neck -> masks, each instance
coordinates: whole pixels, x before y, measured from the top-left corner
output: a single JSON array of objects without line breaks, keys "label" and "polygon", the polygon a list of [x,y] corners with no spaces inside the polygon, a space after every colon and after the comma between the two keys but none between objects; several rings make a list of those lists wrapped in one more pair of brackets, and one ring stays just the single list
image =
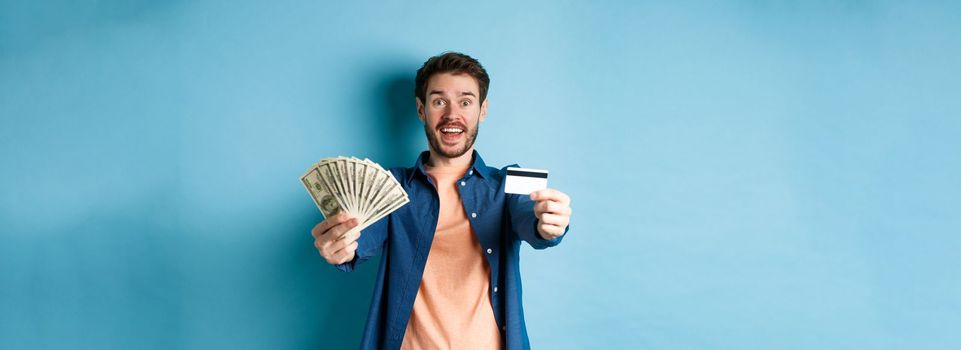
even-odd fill
[{"label": "neck", "polygon": [[454,158],[450,158],[443,156],[431,149],[429,150],[430,154],[430,158],[426,161],[428,166],[442,168],[457,168],[464,169],[469,168],[472,160],[473,146],[462,155]]}]

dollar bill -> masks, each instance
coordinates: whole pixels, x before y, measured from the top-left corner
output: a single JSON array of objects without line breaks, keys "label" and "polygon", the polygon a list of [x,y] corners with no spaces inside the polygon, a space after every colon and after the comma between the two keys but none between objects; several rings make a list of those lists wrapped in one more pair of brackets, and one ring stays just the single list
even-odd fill
[{"label": "dollar bill", "polygon": [[318,169],[315,166],[302,176],[302,181],[318,208],[322,213],[325,218],[327,218],[337,214],[342,210],[341,206],[333,195],[328,191],[326,186],[322,182]]},{"label": "dollar bill", "polygon": [[340,156],[322,159],[310,167],[301,177],[301,181],[325,219],[340,212],[345,212],[359,219],[360,224],[350,231],[361,230],[367,227],[409,203],[409,198],[401,185],[390,172],[371,160]]}]

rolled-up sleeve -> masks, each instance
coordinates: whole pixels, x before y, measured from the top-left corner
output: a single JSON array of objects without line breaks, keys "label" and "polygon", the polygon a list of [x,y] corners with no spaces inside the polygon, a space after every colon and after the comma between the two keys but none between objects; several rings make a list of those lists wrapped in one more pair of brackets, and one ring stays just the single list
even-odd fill
[{"label": "rolled-up sleeve", "polygon": [[571,226],[569,224],[565,229],[564,234],[556,238],[549,240],[542,238],[537,231],[538,221],[534,213],[534,209],[535,202],[527,195],[510,194],[508,201],[508,208],[510,215],[511,229],[515,236],[531,245],[535,249],[544,249],[558,245],[565,236]]}]

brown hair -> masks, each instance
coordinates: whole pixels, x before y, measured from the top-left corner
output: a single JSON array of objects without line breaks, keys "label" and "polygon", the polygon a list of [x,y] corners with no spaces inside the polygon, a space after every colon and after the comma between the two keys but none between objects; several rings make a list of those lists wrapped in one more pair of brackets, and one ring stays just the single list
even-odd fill
[{"label": "brown hair", "polygon": [[426,94],[427,84],[430,77],[436,74],[449,73],[456,75],[463,74],[468,74],[476,80],[479,86],[479,101],[482,102],[486,99],[490,81],[488,74],[481,64],[475,59],[465,54],[457,52],[446,52],[439,55],[429,58],[417,72],[415,83],[415,95],[423,104],[426,100]]}]

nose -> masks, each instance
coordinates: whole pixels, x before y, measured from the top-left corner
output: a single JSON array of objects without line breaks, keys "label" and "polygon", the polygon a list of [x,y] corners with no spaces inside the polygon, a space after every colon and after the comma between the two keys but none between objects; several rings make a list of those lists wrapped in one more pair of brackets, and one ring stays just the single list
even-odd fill
[{"label": "nose", "polygon": [[442,121],[448,121],[456,119],[462,114],[459,108],[455,105],[447,105],[444,109],[442,116]]}]

